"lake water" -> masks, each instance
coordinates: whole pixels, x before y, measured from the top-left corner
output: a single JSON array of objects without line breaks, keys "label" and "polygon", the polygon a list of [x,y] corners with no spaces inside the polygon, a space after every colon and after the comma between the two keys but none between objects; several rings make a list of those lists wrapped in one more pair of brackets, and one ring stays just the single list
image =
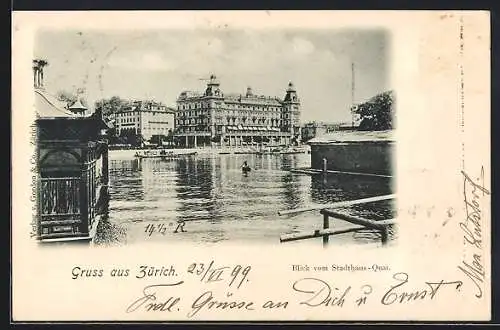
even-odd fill
[{"label": "lake water", "polygon": [[[305,241],[280,243],[280,235],[305,231],[311,232],[322,227],[322,216],[316,211],[284,216],[279,216],[277,211],[299,208],[319,204],[367,197],[391,193],[390,179],[385,178],[369,177],[297,174],[290,172],[290,168],[309,167],[310,154],[276,155],[226,155],[212,154],[188,156],[175,160],[145,159],[140,160],[133,157],[116,159],[110,154],[110,205],[108,218],[100,222],[95,244],[124,244],[139,243],[146,240],[163,242],[180,241],[196,244],[215,244],[227,241],[236,242],[288,244],[304,244]],[[391,205],[385,201],[342,210],[348,213],[378,219],[386,219],[395,215]],[[373,242],[378,238],[378,233],[366,231],[341,235],[330,238],[331,244],[355,244]],[[240,167],[245,160],[253,170],[247,175],[243,174]],[[179,221],[185,221],[185,232],[173,233]],[[351,225],[336,219],[332,226],[343,228]],[[320,238],[306,240],[320,244]]]}]

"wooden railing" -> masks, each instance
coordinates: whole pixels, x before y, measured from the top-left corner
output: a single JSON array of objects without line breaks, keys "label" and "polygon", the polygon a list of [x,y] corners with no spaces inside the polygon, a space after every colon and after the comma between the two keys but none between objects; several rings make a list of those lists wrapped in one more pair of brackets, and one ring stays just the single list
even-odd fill
[{"label": "wooden railing", "polygon": [[84,201],[86,205],[86,219],[81,219],[87,221],[88,230],[90,231],[94,223],[96,212],[95,206],[96,204],[96,189],[98,185],[96,173],[96,160],[91,161],[86,163],[82,175],[82,186],[84,190],[85,196],[82,196]]},{"label": "wooden railing", "polygon": [[97,213],[96,207],[100,189],[103,185],[102,181],[105,180],[105,176],[97,173],[96,165],[96,161],[94,160],[86,163],[80,177],[61,177],[41,178],[39,192],[40,235],[42,239],[47,238],[52,238],[76,236],[85,236],[89,234],[95,224]]},{"label": "wooden railing", "polygon": [[80,178],[76,177],[64,177],[60,178],[41,178],[40,194],[41,192],[40,212],[42,216],[57,215],[71,215],[80,213],[79,192]]},{"label": "wooden railing", "polygon": [[48,238],[69,235],[76,235],[82,232],[81,223],[81,202],[80,198],[81,188],[81,181],[79,177],[60,177],[58,178],[42,178],[40,184],[39,212],[40,214],[40,234],[42,238]]},{"label": "wooden railing", "polygon": [[[280,242],[284,242],[322,237],[324,247],[328,245],[330,236],[370,229],[380,232],[382,244],[386,244],[388,240],[390,226],[396,225],[395,219],[389,219],[377,221],[349,215],[336,211],[334,209],[375,202],[390,200],[395,199],[395,194],[365,198],[356,200],[344,201],[335,203],[304,208],[281,211],[278,212],[279,215],[294,214],[311,211],[319,210],[321,215],[323,215],[323,228],[306,233],[301,233],[285,234],[280,237]],[[343,229],[336,229],[330,228],[330,218],[343,220],[358,226]]]}]

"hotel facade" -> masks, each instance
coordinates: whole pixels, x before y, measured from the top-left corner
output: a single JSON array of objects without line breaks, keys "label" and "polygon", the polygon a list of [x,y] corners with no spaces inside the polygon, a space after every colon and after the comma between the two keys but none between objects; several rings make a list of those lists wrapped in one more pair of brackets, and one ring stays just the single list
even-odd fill
[{"label": "hotel facade", "polygon": [[247,146],[251,145],[288,146],[298,142],[300,138],[300,101],[292,83],[290,82],[283,98],[255,95],[249,86],[245,94],[224,94],[216,77],[212,74],[203,93],[187,91],[182,92],[177,99],[177,110],[175,116],[175,143],[180,147],[223,146]]},{"label": "hotel facade", "polygon": [[158,102],[148,101],[134,101],[128,106],[124,107],[124,109],[115,113],[114,121],[117,135],[119,136],[127,133],[141,135],[146,142],[154,136],[168,136],[169,132],[173,132],[174,128],[174,114],[175,110],[168,107]]}]

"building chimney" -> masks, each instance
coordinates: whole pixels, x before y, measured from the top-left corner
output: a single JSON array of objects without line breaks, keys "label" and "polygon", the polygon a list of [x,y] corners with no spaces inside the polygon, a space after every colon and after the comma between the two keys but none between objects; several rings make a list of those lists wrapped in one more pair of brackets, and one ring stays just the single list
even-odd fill
[{"label": "building chimney", "polygon": [[34,87],[37,88],[43,88],[44,84],[44,67],[48,65],[48,61],[41,59],[37,59],[33,60],[33,65],[34,83]]}]

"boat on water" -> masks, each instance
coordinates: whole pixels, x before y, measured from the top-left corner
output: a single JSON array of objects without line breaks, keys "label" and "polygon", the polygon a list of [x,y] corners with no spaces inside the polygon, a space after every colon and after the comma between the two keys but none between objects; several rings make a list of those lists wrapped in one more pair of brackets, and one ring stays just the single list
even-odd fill
[{"label": "boat on water", "polygon": [[196,155],[198,153],[196,152],[179,152],[171,151],[160,150],[162,151],[154,150],[147,150],[140,152],[136,152],[135,157],[138,158],[150,158],[171,159],[176,159],[181,157],[184,156]]},{"label": "boat on water", "polygon": [[262,149],[255,154],[262,155],[269,155],[290,154],[302,154],[307,152],[307,150],[299,147],[300,148],[272,148]]},{"label": "boat on water", "polygon": [[279,148],[263,147],[259,149],[261,150],[256,151],[255,154],[260,155],[264,155],[279,154],[281,149]]}]

